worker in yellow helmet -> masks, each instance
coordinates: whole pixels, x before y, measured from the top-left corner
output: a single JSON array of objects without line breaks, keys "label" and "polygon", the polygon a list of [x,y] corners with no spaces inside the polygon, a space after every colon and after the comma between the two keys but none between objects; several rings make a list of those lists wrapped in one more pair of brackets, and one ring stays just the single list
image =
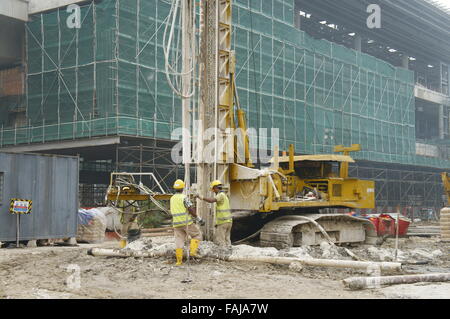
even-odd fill
[{"label": "worker in yellow helmet", "polygon": [[183,257],[183,248],[188,236],[191,237],[190,246],[190,255],[196,258],[199,245],[202,239],[202,235],[200,230],[196,224],[194,224],[194,220],[200,224],[204,224],[203,220],[198,217],[192,203],[187,196],[182,193],[185,187],[185,183],[181,180],[177,180],[174,184],[175,195],[172,196],[170,200],[170,211],[172,215],[176,250],[176,258],[177,262],[176,265],[181,265]]},{"label": "worker in yellow helmet", "polygon": [[216,203],[216,228],[214,242],[219,245],[231,248],[231,240],[230,238],[232,226],[232,217],[231,208],[228,196],[223,192],[222,187],[222,182],[218,180],[211,182],[211,190],[216,194],[214,198],[204,198],[200,196],[196,196],[201,200],[203,200],[209,203]]},{"label": "worker in yellow helmet", "polygon": [[127,244],[140,238],[141,232],[138,222],[137,223],[138,214],[134,214],[137,210],[136,204],[125,201],[121,200],[123,201],[119,201],[119,206],[122,212],[120,220],[122,225],[121,234],[123,238],[120,242],[120,247],[124,249]]},{"label": "worker in yellow helmet", "polygon": [[[119,200],[119,206],[121,209],[121,216],[120,220],[122,225],[121,234],[122,238],[120,242],[120,248],[125,248],[128,243],[138,240],[141,236],[141,232],[140,227],[137,221],[138,217],[138,214],[134,214],[139,210],[139,205],[135,202],[124,200]],[[126,193],[131,191],[130,186],[126,186],[121,189],[121,192]]]}]

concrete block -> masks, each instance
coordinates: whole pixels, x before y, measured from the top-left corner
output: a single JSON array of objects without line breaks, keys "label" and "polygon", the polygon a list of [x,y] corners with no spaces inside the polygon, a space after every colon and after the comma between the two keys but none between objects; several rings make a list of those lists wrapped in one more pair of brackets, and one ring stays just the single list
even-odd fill
[{"label": "concrete block", "polygon": [[29,248],[33,248],[37,247],[37,240],[29,240],[27,244],[28,249]]},{"label": "concrete block", "polygon": [[77,241],[75,237],[72,237],[68,239],[67,243],[72,246],[76,246],[77,245]]}]

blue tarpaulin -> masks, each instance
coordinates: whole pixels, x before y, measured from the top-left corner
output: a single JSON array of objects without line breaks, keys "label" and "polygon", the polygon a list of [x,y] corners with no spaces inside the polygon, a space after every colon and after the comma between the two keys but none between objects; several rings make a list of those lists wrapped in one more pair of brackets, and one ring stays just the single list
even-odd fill
[{"label": "blue tarpaulin", "polygon": [[89,225],[91,221],[94,217],[93,213],[87,210],[83,209],[79,209],[78,214],[78,224],[81,225],[85,225],[85,226]]}]

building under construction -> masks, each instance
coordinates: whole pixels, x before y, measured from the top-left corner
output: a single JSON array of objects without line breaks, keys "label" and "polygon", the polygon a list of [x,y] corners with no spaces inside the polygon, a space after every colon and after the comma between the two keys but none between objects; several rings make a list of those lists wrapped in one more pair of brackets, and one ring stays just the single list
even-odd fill
[{"label": "building under construction", "polygon": [[[358,161],[349,169],[352,176],[376,181],[376,203],[378,212],[401,206],[408,213],[418,214],[423,209],[440,210],[446,200],[439,173],[450,170],[450,29],[450,13],[444,8],[426,0],[373,0],[369,2],[361,0],[314,0],[236,0],[233,5],[233,47],[236,53],[236,77],[240,103],[247,113],[249,128],[279,128],[281,150],[293,143],[298,154],[331,154],[335,145],[361,144],[363,151],[351,155]],[[9,14],[0,12],[0,24],[8,25],[18,36],[23,35],[23,45],[13,53],[0,50],[0,148],[13,152],[26,151],[80,156],[80,192],[82,206],[92,206],[103,202],[111,171],[154,172],[165,186],[182,176],[185,167],[172,163],[171,149],[178,141],[170,133],[181,126],[181,102],[168,85],[164,68],[163,35],[172,1],[124,0],[97,1],[64,1],[64,7],[45,6],[45,1],[22,17],[5,17]],[[71,14],[65,5],[76,2],[81,6],[81,27],[69,28],[67,22]],[[368,28],[369,3],[380,4],[382,28]]]}]

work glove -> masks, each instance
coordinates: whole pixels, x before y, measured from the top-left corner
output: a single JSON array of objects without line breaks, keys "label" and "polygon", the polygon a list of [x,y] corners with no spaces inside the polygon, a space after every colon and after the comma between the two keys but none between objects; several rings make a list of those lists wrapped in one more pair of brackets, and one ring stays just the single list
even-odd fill
[{"label": "work glove", "polygon": [[196,223],[200,225],[200,226],[204,226],[205,224],[205,222],[202,218],[198,217],[196,219]]}]

